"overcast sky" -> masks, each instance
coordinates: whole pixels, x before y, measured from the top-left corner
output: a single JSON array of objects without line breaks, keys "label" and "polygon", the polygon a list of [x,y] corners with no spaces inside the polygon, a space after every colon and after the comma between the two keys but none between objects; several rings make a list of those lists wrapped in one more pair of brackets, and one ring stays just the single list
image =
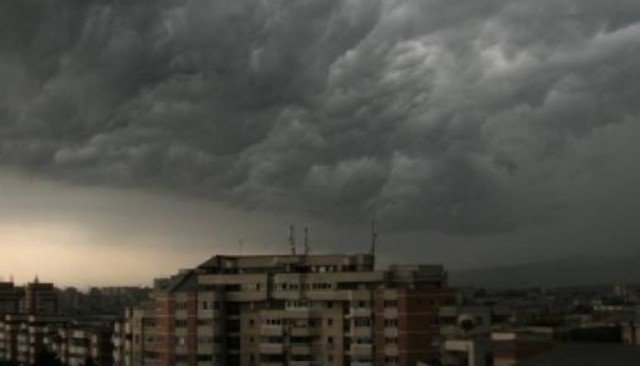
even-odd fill
[{"label": "overcast sky", "polygon": [[369,220],[381,223],[381,261],[442,262],[452,268],[468,268],[580,255],[624,255],[637,252],[640,236],[640,3],[636,0],[515,0],[511,1],[443,0],[216,0],[90,1],[0,0],[0,243],[0,274],[23,281],[34,275],[66,284],[148,283],[152,277],[193,265],[216,253],[237,253],[242,239],[244,252],[271,253],[286,251],[286,227],[290,221],[311,226],[315,252],[366,250]]}]

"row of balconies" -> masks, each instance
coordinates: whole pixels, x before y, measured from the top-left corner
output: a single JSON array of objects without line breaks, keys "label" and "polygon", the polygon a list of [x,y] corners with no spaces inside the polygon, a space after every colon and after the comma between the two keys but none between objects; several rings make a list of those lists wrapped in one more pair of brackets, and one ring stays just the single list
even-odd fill
[{"label": "row of balconies", "polygon": [[[315,353],[323,353],[323,346],[319,345],[301,344],[291,344],[286,347],[286,352],[291,354],[308,355]],[[259,347],[259,353],[275,355],[285,353],[285,346],[281,343],[262,343]],[[353,356],[371,356],[373,352],[373,344],[351,344],[349,354]]]}]

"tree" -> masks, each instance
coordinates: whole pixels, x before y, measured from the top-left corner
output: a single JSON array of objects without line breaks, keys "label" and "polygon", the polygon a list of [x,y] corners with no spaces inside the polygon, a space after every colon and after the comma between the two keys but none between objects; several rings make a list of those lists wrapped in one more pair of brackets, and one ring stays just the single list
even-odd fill
[{"label": "tree", "polygon": [[35,363],[36,365],[49,366],[63,366],[62,362],[61,362],[56,353],[53,352],[45,349],[40,352],[36,358],[36,362]]}]

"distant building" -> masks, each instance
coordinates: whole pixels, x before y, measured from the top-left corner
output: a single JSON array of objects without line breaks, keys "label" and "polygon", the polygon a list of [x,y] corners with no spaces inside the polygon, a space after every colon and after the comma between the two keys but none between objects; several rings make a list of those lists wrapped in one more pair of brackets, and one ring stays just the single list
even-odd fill
[{"label": "distant building", "polygon": [[101,366],[111,366],[113,362],[113,353],[112,336],[114,320],[103,319],[99,320],[80,321],[58,316],[14,315],[6,315],[0,322],[0,361],[10,361],[22,366],[38,365],[41,356],[46,352],[50,352],[65,365],[74,366],[83,366],[89,364]]},{"label": "distant building", "polygon": [[58,298],[55,287],[52,283],[43,283],[39,282],[37,276],[34,282],[29,283],[25,286],[15,286],[13,282],[0,282],[0,315],[11,314],[50,315],[55,315],[58,311]]},{"label": "distant building", "polygon": [[115,316],[94,314],[96,310],[122,308],[123,304],[130,303],[146,296],[146,289],[124,287],[95,289],[96,296],[83,295],[74,289],[62,293],[68,298],[90,299],[84,303],[75,304],[78,310],[88,313],[90,317],[59,315],[59,291],[50,283],[40,283],[37,278],[23,287],[16,287],[10,282],[0,282],[0,363],[9,362],[22,366],[38,365],[43,363],[41,357],[57,357],[62,364],[72,366],[96,365],[109,366],[113,364],[113,335]]},{"label": "distant building", "polygon": [[423,347],[433,343],[439,335],[438,310],[439,306],[455,304],[455,292],[447,286],[447,276],[441,265],[396,265],[385,271],[375,270],[372,254],[348,255],[215,256],[193,269],[183,271],[169,279],[157,281],[152,302],[126,312],[126,318],[114,328],[114,357],[117,365],[343,365],[415,365],[418,360],[427,361],[440,355],[436,347]]},{"label": "distant building", "polygon": [[56,290],[53,283],[39,283],[37,276],[33,283],[28,283],[25,288],[25,293],[22,312],[26,314],[35,315],[54,315],[58,313],[58,300]]},{"label": "distant building", "polygon": [[15,287],[13,282],[0,282],[0,315],[7,314],[15,314],[20,312],[20,306],[23,300],[24,296],[24,288],[19,287]]}]

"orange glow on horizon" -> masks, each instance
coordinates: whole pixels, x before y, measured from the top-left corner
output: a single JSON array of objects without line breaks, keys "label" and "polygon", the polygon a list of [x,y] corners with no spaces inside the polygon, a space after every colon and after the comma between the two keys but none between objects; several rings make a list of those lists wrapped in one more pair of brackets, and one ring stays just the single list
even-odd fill
[{"label": "orange glow on horizon", "polygon": [[0,275],[6,281],[13,274],[15,283],[20,284],[32,280],[37,273],[41,281],[55,282],[57,286],[76,286],[83,287],[89,285],[105,286],[116,285],[151,285],[153,277],[170,275],[178,271],[178,264],[182,263],[186,266],[193,266],[203,259],[197,252],[186,253],[155,245],[137,242],[135,246],[120,242],[117,246],[90,242],[91,238],[82,228],[58,224],[35,224],[27,226],[13,224],[0,226],[0,241],[4,244],[0,260]]}]

